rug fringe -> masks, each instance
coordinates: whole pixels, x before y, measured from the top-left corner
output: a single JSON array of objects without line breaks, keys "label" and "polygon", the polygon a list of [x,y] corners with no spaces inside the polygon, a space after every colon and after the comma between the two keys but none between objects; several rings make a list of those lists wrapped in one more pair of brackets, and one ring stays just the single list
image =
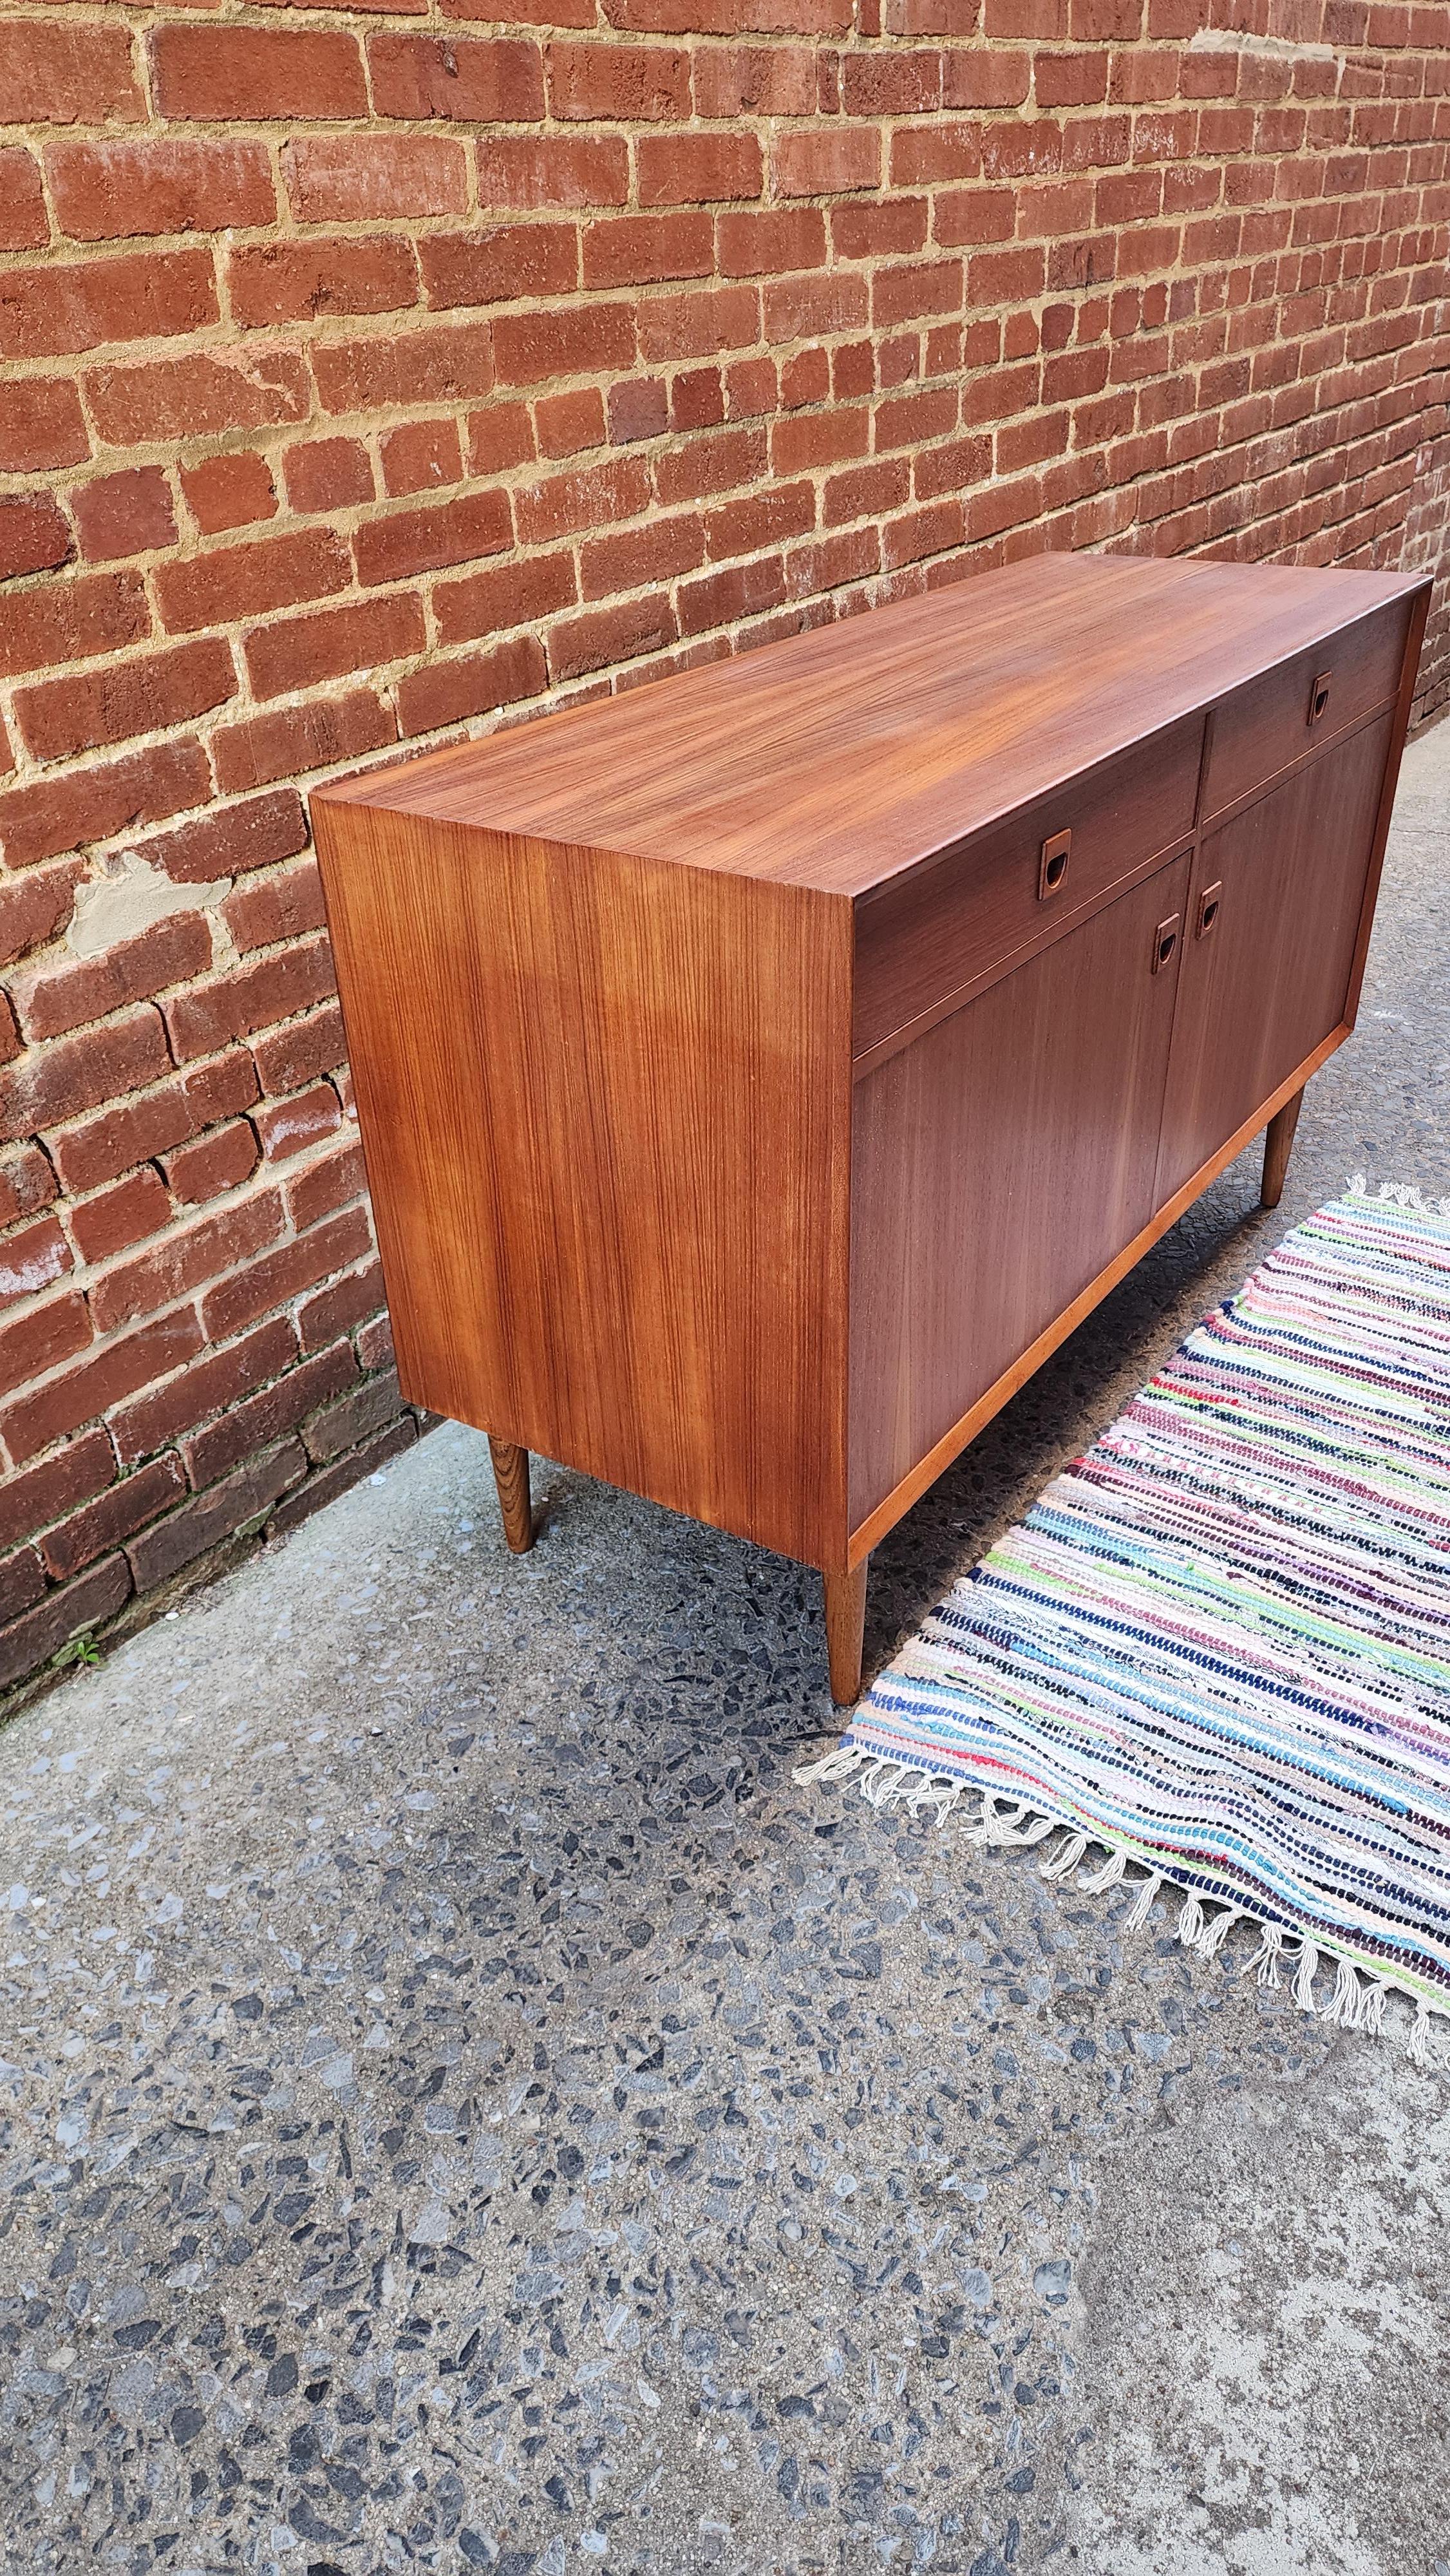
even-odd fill
[{"label": "rug fringe", "polygon": [[1347,1195],[1372,1203],[1391,1204],[1434,1218],[1450,1221],[1450,1197],[1427,1199],[1415,1184],[1384,1182],[1372,1190],[1364,1173],[1349,1175]]},{"label": "rug fringe", "polygon": [[[1450,2053],[1431,2054],[1431,2017],[1450,2018],[1450,2005],[1433,2001],[1389,1975],[1372,1976],[1307,1937],[1299,1938],[1237,1903],[1219,1903],[1211,1917],[1197,1891],[1181,1891],[1168,1875],[1122,1845],[982,1788],[968,1777],[952,1779],[844,1742],[792,1775],[802,1785],[853,1781],[863,1799],[878,1809],[903,1808],[912,1816],[931,1811],[942,1824],[969,1800],[977,1801],[977,1812],[966,1825],[966,1839],[978,1848],[1025,1850],[1060,1832],[1065,1838],[1038,1870],[1043,1879],[1089,1894],[1104,1894],[1123,1882],[1130,1867],[1146,1871],[1120,1928],[1140,1932],[1165,1890],[1181,1899],[1176,1926],[1178,1940],[1204,1959],[1214,1959],[1237,1924],[1247,1924],[1259,1934],[1259,1943],[1239,1973],[1256,1972],[1260,1987],[1279,1988],[1279,1965],[1293,1963],[1291,1998],[1300,2010],[1329,2026],[1382,2035],[1386,1997],[1396,1992],[1416,2006],[1407,2041],[1407,2055],[1418,2068],[1450,2071]],[[1318,2005],[1313,1992],[1321,1968],[1333,1961],[1337,1973],[1333,1994]],[[1089,1850],[1101,1850],[1106,1857],[1086,1875],[1078,1875]]]}]

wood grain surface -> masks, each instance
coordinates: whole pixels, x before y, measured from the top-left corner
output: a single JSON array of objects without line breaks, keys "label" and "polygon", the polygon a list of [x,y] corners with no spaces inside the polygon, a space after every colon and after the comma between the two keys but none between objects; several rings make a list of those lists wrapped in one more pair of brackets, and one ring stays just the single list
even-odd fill
[{"label": "wood grain surface", "polygon": [[317,792],[316,805],[336,800],[854,896],[974,833],[1415,588],[1413,577],[1107,556],[1046,555],[738,657]]},{"label": "wood grain surface", "polygon": [[1393,720],[1389,715],[1366,726],[1203,840],[1194,884],[1221,888],[1213,926],[1200,936],[1195,922],[1184,947],[1155,1196],[1161,1203],[1346,1015],[1349,982]]},{"label": "wood grain surface", "polygon": [[532,845],[318,799],[318,841],[401,1381],[411,1399],[818,1566],[844,1560],[850,907],[829,898],[641,861]]},{"label": "wood grain surface", "polygon": [[1155,874],[856,1084],[852,1166],[851,1517],[857,1525],[1150,1217],[1178,964],[1152,971],[1156,925],[1184,907],[1190,869],[1186,857]]}]

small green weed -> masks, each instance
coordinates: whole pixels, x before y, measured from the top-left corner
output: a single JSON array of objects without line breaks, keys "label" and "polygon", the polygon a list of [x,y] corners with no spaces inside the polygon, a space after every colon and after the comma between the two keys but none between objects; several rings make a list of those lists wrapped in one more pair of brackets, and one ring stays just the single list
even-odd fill
[{"label": "small green weed", "polygon": [[101,1660],[101,1647],[88,1630],[67,1641],[51,1658],[51,1669],[62,1670],[66,1668],[98,1665]]}]

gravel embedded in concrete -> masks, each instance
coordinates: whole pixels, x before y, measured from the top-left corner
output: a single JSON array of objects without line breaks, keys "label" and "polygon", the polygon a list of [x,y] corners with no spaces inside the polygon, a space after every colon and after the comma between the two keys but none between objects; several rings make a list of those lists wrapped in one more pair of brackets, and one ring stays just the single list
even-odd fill
[{"label": "gravel embedded in concrete", "polygon": [[[380,2570],[836,2576],[887,2567],[979,2576],[1051,2566],[1090,2576],[1392,2576],[1445,2559],[1450,2465],[1438,2361],[1450,2319],[1440,2240],[1450,2174],[1450,2076],[1420,2076],[1393,2046],[1323,2029],[1172,1940],[1165,1915],[1125,1938],[1126,1901],[1043,1885],[1032,1863],[792,1782],[793,1767],[831,1731],[818,1586],[803,1570],[536,1461],[547,1532],[530,1559],[505,1554],[482,1439],[448,1426],[287,1540],[22,1714],[0,1739],[4,2162],[0,2203],[0,2508],[17,2571],[366,2576]],[[867,1659],[876,1663],[1269,1242],[1356,1169],[1450,1192],[1449,725],[1409,754],[1359,1034],[1312,1086],[1281,1211],[1257,1216],[1255,1157],[1236,1165],[881,1548],[874,1563]]]}]

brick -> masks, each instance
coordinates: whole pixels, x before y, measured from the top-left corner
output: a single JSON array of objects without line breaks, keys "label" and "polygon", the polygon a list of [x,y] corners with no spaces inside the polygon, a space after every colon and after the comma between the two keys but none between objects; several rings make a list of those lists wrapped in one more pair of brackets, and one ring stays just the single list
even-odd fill
[{"label": "brick", "polygon": [[132,1540],[127,1551],[138,1591],[148,1592],[224,1544],[252,1522],[261,1520],[270,1505],[305,1476],[307,1461],[297,1442],[287,1440],[246,1464]]},{"label": "brick", "polygon": [[641,305],[639,317],[639,349],[646,361],[697,357],[753,345],[760,335],[759,297],[753,286],[738,285],[651,297]]},{"label": "brick", "polygon": [[0,149],[0,250],[13,251],[45,245],[49,238],[50,226],[42,189],[39,165],[30,151],[16,147]]},{"label": "brick", "polygon": [[[361,1148],[353,1128],[350,1141],[306,1165],[285,1183],[284,1195],[292,1221],[300,1233],[340,1207],[354,1203],[366,1194],[366,1179]],[[365,1359],[365,1367],[378,1364]]]},{"label": "brick", "polygon": [[99,1627],[122,1607],[132,1591],[132,1578],[124,1555],[116,1555],[89,1569],[73,1582],[48,1594],[46,1598],[0,1632],[0,1688],[15,1683],[44,1668],[71,1639]]},{"label": "brick", "polygon": [[324,409],[332,413],[414,406],[487,394],[493,385],[493,349],[491,327],[485,323],[416,329],[361,341],[317,346],[313,353],[314,374]]},{"label": "brick", "polygon": [[655,652],[676,640],[679,626],[667,595],[661,591],[561,620],[548,637],[549,670],[557,683],[626,659]]},{"label": "brick", "polygon": [[11,996],[27,1041],[53,1038],[159,992],[210,968],[212,947],[210,928],[202,914],[174,914],[96,957],[76,958],[30,970],[12,979]]},{"label": "brick", "polygon": [[620,304],[600,304],[540,313],[504,314],[494,326],[494,349],[498,380],[505,385],[536,384],[552,378],[629,367],[635,355],[635,325],[630,311]]},{"label": "brick", "polygon": [[199,744],[191,739],[159,744],[104,765],[88,764],[82,771],[0,792],[0,848],[10,866],[18,868],[108,838],[139,823],[155,821],[205,799],[210,794],[210,771]]},{"label": "brick", "polygon": [[253,690],[259,698],[273,697],[358,671],[368,671],[421,650],[425,640],[421,608],[415,597],[401,594],[273,623],[247,639],[245,654]]},{"label": "brick", "polygon": [[622,456],[602,463],[559,473],[544,481],[518,487],[515,502],[520,542],[527,544],[541,544],[565,535],[632,516],[648,508],[651,496],[650,477],[643,459]]},{"label": "brick", "polygon": [[250,1261],[276,1241],[284,1222],[280,1195],[275,1189],[265,1189],[189,1226],[177,1226],[156,1243],[104,1273],[90,1288],[88,1301],[94,1324],[103,1334],[166,1307],[206,1283]]},{"label": "brick", "polygon": [[700,48],[697,53],[694,78],[696,112],[703,118],[745,119],[815,115],[819,104],[819,65],[815,49],[802,46]]},{"label": "brick", "polygon": [[155,1385],[112,1411],[110,1425],[123,1466],[159,1451],[274,1378],[297,1361],[298,1345],[295,1330],[286,1319],[277,1317],[223,1348],[210,1349],[179,1376]]},{"label": "brick", "polygon": [[180,469],[184,497],[201,534],[211,534],[271,518],[277,511],[277,497],[268,459],[255,450],[226,452]]},{"label": "brick", "polygon": [[243,1185],[255,1170],[260,1151],[255,1132],[247,1120],[235,1120],[184,1146],[162,1160],[167,1184],[174,1197],[183,1204],[197,1204]]},{"label": "brick", "polygon": [[30,1225],[7,1234],[0,1242],[0,1305],[10,1304],[37,1294],[73,1266],[71,1250],[54,1215],[46,1214]]},{"label": "brick", "polygon": [[145,115],[145,104],[133,70],[131,37],[126,27],[41,20],[25,16],[0,23],[0,96],[5,103],[7,121],[18,124],[43,123],[58,125],[138,120]]},{"label": "brick", "polygon": [[[374,1315],[383,1303],[383,1286],[380,1266],[374,1258],[362,1269],[353,1272],[299,1305],[299,1334],[304,1350],[325,1348],[340,1332],[351,1331]],[[334,1221],[339,1231],[347,1220],[339,1219]]]},{"label": "brick", "polygon": [[524,635],[497,646],[492,652],[447,661],[431,657],[424,668],[404,678],[398,688],[398,713],[403,735],[410,737],[492,711],[542,692],[549,682],[543,649],[535,635]]},{"label": "brick", "polygon": [[136,573],[81,574],[16,595],[8,601],[0,631],[0,676],[12,676],[61,663],[96,658],[145,637],[150,621],[143,585]]},{"label": "brick", "polygon": [[173,1456],[159,1459],[122,1478],[105,1493],[50,1531],[41,1542],[41,1553],[51,1577],[64,1580],[140,1531],[188,1489],[180,1461]]},{"label": "brick", "polygon": [[542,398],[535,406],[536,439],[541,456],[554,459],[604,445],[606,436],[604,402],[598,387],[582,387]]},{"label": "brick", "polygon": [[67,865],[33,872],[18,878],[0,880],[0,966],[6,966],[65,930],[72,916],[75,888],[83,870],[74,862]]},{"label": "brick", "polygon": [[766,275],[794,268],[823,266],[826,253],[825,218],[817,208],[791,207],[754,212],[722,213],[717,228],[719,269],[722,276]]},{"label": "brick", "polygon": [[193,1486],[200,1490],[287,1434],[298,1430],[309,1416],[356,1384],[358,1363],[350,1344],[341,1341],[299,1364],[182,1444],[182,1455]]},{"label": "brick", "polygon": [[215,1121],[247,1109],[258,1097],[257,1069],[250,1054],[241,1048],[230,1050],[213,1062],[50,1138],[50,1150],[65,1188],[73,1192],[91,1190],[193,1136]]},{"label": "brick", "polygon": [[403,1405],[395,1371],[387,1369],[374,1376],[316,1414],[303,1430],[304,1445],[313,1462],[325,1465],[380,1430],[397,1417]]},{"label": "brick", "polygon": [[268,119],[343,118],[367,114],[367,95],[360,48],[349,33],[177,24],[159,28],[150,39],[157,111],[169,120],[254,122]]},{"label": "brick", "polygon": [[662,47],[558,40],[548,47],[549,102],[553,115],[567,121],[683,121],[690,113],[690,58],[686,51]]},{"label": "brick", "polygon": [[531,413],[526,403],[516,401],[494,403],[485,410],[471,414],[467,421],[469,471],[477,477],[497,473],[510,465],[532,460],[536,452]]},{"label": "brick", "polygon": [[168,1193],[157,1173],[147,1165],[114,1186],[72,1208],[69,1220],[77,1246],[87,1263],[107,1260],[170,1223],[173,1212]]},{"label": "brick", "polygon": [[226,271],[228,299],[234,320],[248,327],[271,327],[295,321],[311,322],[332,313],[351,314],[401,310],[417,301],[418,273],[412,244],[390,235],[359,238],[272,241],[242,246],[229,252]]},{"label": "brick", "polygon": [[270,1096],[288,1093],[321,1072],[333,1072],[345,1064],[346,1048],[340,1011],[335,1000],[306,1015],[260,1035],[253,1041],[252,1055],[263,1089]]},{"label": "brick", "polygon": [[[219,787],[227,794],[326,768],[395,741],[398,727],[390,709],[370,689],[356,689],[291,708],[272,711],[217,730],[210,745]],[[242,908],[253,897],[239,893],[221,907],[236,937]]]},{"label": "brick", "polygon": [[880,131],[870,125],[778,136],[772,146],[771,167],[774,192],[785,197],[825,195],[879,186],[881,165]]},{"label": "brick", "polygon": [[483,225],[461,234],[435,234],[419,240],[419,257],[426,300],[434,308],[477,306],[573,291],[579,283],[579,238],[573,224],[555,223]]},{"label": "brick", "polygon": [[672,517],[655,518],[637,530],[593,540],[581,547],[580,573],[583,597],[591,601],[602,600],[617,592],[672,578],[701,564],[705,551],[704,531],[697,514],[679,514]]},{"label": "brick", "polygon": [[172,545],[178,536],[170,486],[166,472],[157,465],[102,476],[72,491],[71,502],[82,554],[89,562],[108,561]]},{"label": "brick", "polygon": [[755,135],[691,131],[680,135],[641,135],[636,144],[638,197],[642,206],[694,204],[758,198],[763,187],[764,161],[761,143]]},{"label": "brick", "polygon": [[37,1146],[27,1144],[16,1153],[0,1160],[0,1227],[6,1227],[52,1201],[56,1195],[56,1179],[50,1164]]},{"label": "brick", "polygon": [[551,136],[542,139],[496,136],[478,138],[479,201],[486,206],[540,210],[555,207],[604,207],[625,205],[629,194],[629,154],[624,137]]},{"label": "brick", "polygon": [[53,497],[36,493],[0,499],[0,581],[55,568],[69,558],[73,542],[69,523]]},{"label": "brick", "polygon": [[709,277],[715,266],[715,226],[709,214],[676,212],[662,215],[646,214],[596,221],[587,228],[583,248],[583,275],[585,288],[602,288],[688,277]]},{"label": "brick", "polygon": [[45,1594],[47,1587],[45,1570],[39,1552],[32,1547],[26,1547],[0,1563],[0,1623],[9,1623]]},{"label": "brick", "polygon": [[67,1119],[156,1077],[170,1066],[160,1014],[147,1004],[96,1028],[53,1042],[43,1053],[0,1070],[0,1138],[19,1139],[39,1128]]},{"label": "brick", "polygon": [[365,1371],[390,1365],[394,1358],[393,1341],[389,1319],[384,1315],[374,1319],[359,1330],[357,1337],[358,1356]]},{"label": "brick", "polygon": [[512,524],[507,494],[499,488],[373,519],[358,528],[352,541],[358,579],[365,588],[460,564],[503,550],[512,543]]},{"label": "brick", "polygon": [[423,136],[305,136],[287,144],[282,159],[288,197],[297,220],[305,223],[370,221],[382,218],[411,218],[464,213],[469,202],[466,151],[460,142]]},{"label": "brick", "polygon": [[202,627],[245,618],[336,592],[349,585],[351,568],[345,543],[330,529],[317,528],[204,552],[187,560],[162,566],[154,577],[154,590],[163,625],[172,633],[194,632]]},{"label": "brick", "polygon": [[480,40],[403,35],[374,35],[367,43],[374,107],[381,116],[418,121],[436,117],[488,124],[542,121],[545,103],[542,61],[537,43],[515,38]]},{"label": "brick", "polygon": [[508,564],[435,589],[433,603],[440,642],[447,645],[538,620],[575,600],[577,587],[573,556],[561,550]]},{"label": "brick", "polygon": [[667,384],[661,379],[641,379],[636,377],[610,386],[608,400],[608,434],[612,443],[619,445],[663,435],[669,428],[669,396]]},{"label": "brick", "polygon": [[316,938],[192,987],[164,1005],[171,1046],[179,1064],[219,1050],[226,1043],[287,1018],[330,994],[333,988],[330,952],[325,939]]},{"label": "brick", "polygon": [[0,378],[0,471],[49,470],[83,461],[90,455],[90,442],[75,384],[61,379],[13,379],[7,382]]},{"label": "brick", "polygon": [[264,1104],[257,1112],[254,1123],[268,1162],[281,1162],[315,1145],[335,1132],[341,1121],[341,1109],[337,1093],[329,1083],[322,1082],[290,1098]]},{"label": "brick", "polygon": [[111,1407],[193,1357],[202,1345],[202,1328],[190,1307],[155,1319],[136,1332],[113,1341],[66,1369],[63,1376],[19,1395],[0,1415],[0,1430],[17,1464],[23,1465],[66,1435],[106,1413]]},{"label": "brick", "polygon": [[310,407],[310,388],[304,359],[295,351],[280,348],[219,354],[198,353],[168,361],[98,367],[88,378],[89,400],[98,431],[111,445],[124,446],[229,432],[304,420]]},{"label": "brick", "polygon": [[372,464],[363,442],[349,437],[318,439],[287,449],[283,461],[288,504],[298,512],[333,510],[368,501],[374,497],[375,485]]},{"label": "brick", "polygon": [[210,249],[166,251],[58,266],[13,269],[0,276],[0,355],[21,358],[77,353],[111,342],[159,339],[186,334],[218,318],[214,260]]},{"label": "brick", "polygon": [[[14,1390],[75,1356],[92,1344],[93,1336],[83,1297],[70,1290],[63,1290],[9,1323],[0,1326],[0,1389]],[[21,1464],[30,1453],[12,1449],[12,1456]],[[35,1444],[36,1448],[49,1445],[49,1435]]]},{"label": "brick", "polygon": [[210,885],[222,878],[275,864],[307,846],[307,819],[296,788],[289,785],[194,818],[144,844],[141,855],[178,883]]},{"label": "brick", "polygon": [[754,551],[809,531],[815,520],[814,492],[811,484],[804,482],[761,490],[706,512],[704,524],[709,555],[717,561]]},{"label": "brick", "polygon": [[46,155],[46,169],[60,230],[71,238],[86,241],[265,225],[276,218],[276,197],[267,147],[258,141],[150,136],[146,140],[112,139],[51,145]]},{"label": "brick", "polygon": [[[277,1307],[295,1302],[308,1291],[365,1256],[371,1245],[371,1224],[366,1209],[355,1208],[344,1212],[249,1264],[245,1270],[210,1290],[203,1301],[202,1318],[208,1340],[230,1337]],[[315,1349],[336,1338],[339,1326],[303,1340],[304,1349]]]},{"label": "brick", "polygon": [[105,1433],[98,1428],[67,1444],[25,1472],[0,1481],[0,1546],[11,1546],[23,1537],[42,1532],[52,1523],[102,1491],[115,1478],[116,1456]]},{"label": "brick", "polygon": [[679,596],[680,627],[683,634],[699,634],[781,605],[785,597],[784,570],[778,556],[710,573],[681,585]]},{"label": "brick", "polygon": [[[267,1524],[268,1539],[286,1535],[303,1521],[415,1443],[418,1436],[417,1421],[411,1412],[405,1412],[386,1429],[377,1433],[330,1467],[315,1471],[280,1503]],[[550,0],[551,10],[567,5],[567,0]]]}]

